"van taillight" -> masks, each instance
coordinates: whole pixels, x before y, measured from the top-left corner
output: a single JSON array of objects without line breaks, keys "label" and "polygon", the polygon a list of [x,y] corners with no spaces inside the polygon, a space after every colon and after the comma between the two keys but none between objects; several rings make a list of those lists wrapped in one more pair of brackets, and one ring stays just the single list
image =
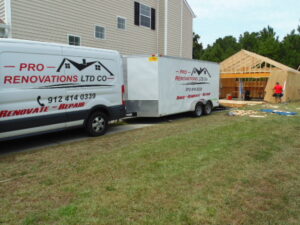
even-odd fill
[{"label": "van taillight", "polygon": [[125,85],[122,85],[122,90],[121,88],[122,92],[122,105],[125,105]]}]

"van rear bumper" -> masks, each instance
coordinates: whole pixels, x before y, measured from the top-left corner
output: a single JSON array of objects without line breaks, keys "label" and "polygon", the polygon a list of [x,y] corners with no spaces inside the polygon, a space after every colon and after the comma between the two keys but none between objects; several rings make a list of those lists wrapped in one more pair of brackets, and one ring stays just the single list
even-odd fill
[{"label": "van rear bumper", "polygon": [[121,105],[117,106],[109,107],[110,117],[109,119],[112,120],[116,120],[122,118],[124,118],[126,115],[126,109],[124,105]]}]

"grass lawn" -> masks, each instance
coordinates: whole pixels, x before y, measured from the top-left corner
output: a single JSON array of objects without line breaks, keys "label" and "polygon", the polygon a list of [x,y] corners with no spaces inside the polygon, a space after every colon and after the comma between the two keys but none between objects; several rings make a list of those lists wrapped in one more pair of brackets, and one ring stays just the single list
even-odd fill
[{"label": "grass lawn", "polygon": [[[39,224],[81,224],[109,224],[113,225],[124,224],[173,224],[223,224],[296,225],[300,224],[300,103],[293,103],[279,107],[299,112],[297,116],[290,117],[268,114],[266,118],[230,117],[225,111],[199,118],[188,118],[115,135],[109,135],[80,142],[45,148],[37,151],[0,156],[0,224],[22,225]],[[265,106],[255,106],[247,109],[257,109]]]}]

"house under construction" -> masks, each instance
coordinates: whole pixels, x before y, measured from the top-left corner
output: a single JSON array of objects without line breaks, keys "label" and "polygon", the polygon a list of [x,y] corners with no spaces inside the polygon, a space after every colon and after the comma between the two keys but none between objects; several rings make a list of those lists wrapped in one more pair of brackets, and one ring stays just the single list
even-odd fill
[{"label": "house under construction", "polygon": [[268,102],[274,102],[273,93],[273,88],[278,81],[284,88],[284,92],[283,101],[300,100],[300,72],[273,60],[245,50],[241,50],[241,51],[230,57],[221,63],[221,87],[220,98],[225,98],[229,96],[240,99],[255,99],[264,100]]}]

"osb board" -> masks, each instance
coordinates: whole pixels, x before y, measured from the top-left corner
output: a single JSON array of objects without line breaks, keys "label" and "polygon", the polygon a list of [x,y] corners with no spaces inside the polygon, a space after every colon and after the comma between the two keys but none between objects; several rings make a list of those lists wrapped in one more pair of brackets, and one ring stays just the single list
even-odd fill
[{"label": "osb board", "polygon": [[288,79],[286,85],[286,89],[285,93],[286,95],[286,99],[287,101],[291,101],[300,100],[300,73],[298,73],[288,72]]},{"label": "osb board", "polygon": [[275,98],[273,96],[274,90],[272,89],[276,86],[276,82],[278,82],[284,87],[285,84],[284,95],[281,102],[300,100],[300,73],[281,71],[275,71],[277,72],[272,72],[272,74],[265,89],[266,93],[264,100],[268,102],[274,103],[275,102]]}]

